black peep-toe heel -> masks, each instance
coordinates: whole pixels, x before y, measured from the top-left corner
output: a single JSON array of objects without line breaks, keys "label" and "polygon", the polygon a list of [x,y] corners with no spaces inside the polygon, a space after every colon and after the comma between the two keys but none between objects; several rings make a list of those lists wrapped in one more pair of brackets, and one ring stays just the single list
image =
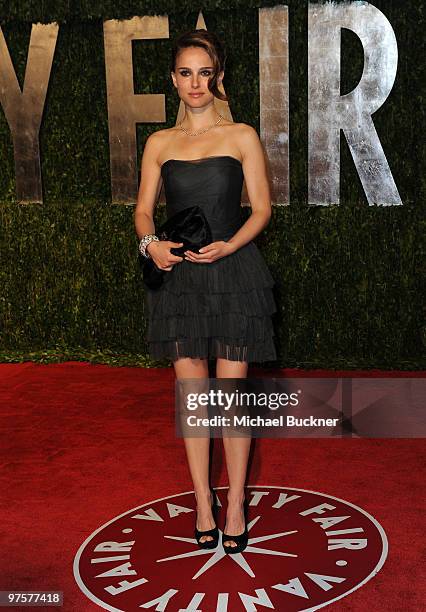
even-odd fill
[{"label": "black peep-toe heel", "polygon": [[[244,510],[245,526],[244,531],[240,534],[236,535],[226,534],[222,533],[222,545],[226,554],[234,554],[242,552],[246,547],[248,543],[247,517],[247,502],[248,501],[244,500]],[[234,541],[236,544],[236,546],[224,546],[224,543],[228,541]]]},{"label": "black peep-toe heel", "polygon": [[[204,549],[212,549],[217,547],[219,539],[219,531],[217,525],[213,529],[202,531],[198,530],[195,525],[195,537],[197,541],[199,548]],[[217,521],[215,514],[214,496],[213,495],[212,504],[212,513],[216,523]],[[214,539],[210,540],[205,540],[204,542],[200,542],[200,539],[204,536],[210,536]]]}]

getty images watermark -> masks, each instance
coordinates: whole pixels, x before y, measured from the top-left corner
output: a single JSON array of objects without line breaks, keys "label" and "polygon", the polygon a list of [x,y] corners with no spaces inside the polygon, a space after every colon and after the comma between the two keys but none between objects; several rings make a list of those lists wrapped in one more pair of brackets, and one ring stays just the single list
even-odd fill
[{"label": "getty images watermark", "polygon": [[340,378],[225,378],[177,379],[175,383],[176,399],[176,432],[178,437],[263,437],[267,438],[296,437],[320,438],[325,437],[388,437],[403,438],[424,437],[426,433],[425,411],[426,383],[425,378]]}]

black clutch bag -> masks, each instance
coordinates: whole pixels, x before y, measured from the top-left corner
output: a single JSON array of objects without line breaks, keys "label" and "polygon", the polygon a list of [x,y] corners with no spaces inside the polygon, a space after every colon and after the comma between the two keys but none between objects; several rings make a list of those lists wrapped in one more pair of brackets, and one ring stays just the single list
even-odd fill
[{"label": "black clutch bag", "polygon": [[[183,242],[182,247],[175,247],[170,249],[171,253],[178,256],[182,256],[186,250],[191,250],[198,253],[200,248],[209,244],[212,242],[212,235],[210,227],[202,209],[197,205],[181,210],[170,218],[157,230],[156,234],[160,240],[167,240],[175,242]],[[145,258],[139,252],[139,261],[141,266],[143,266],[143,282],[151,290],[159,289],[163,283],[165,275],[170,273],[170,272],[159,269],[151,258]]]}]

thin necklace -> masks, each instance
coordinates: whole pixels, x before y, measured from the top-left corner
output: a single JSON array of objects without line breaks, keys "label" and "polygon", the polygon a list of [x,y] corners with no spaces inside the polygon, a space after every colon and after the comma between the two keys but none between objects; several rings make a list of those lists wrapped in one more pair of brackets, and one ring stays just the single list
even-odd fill
[{"label": "thin necklace", "polygon": [[195,136],[206,132],[219,123],[224,117],[219,113],[218,112],[219,118],[213,125],[212,125],[208,127],[194,132],[190,132],[185,128],[182,125],[184,119],[179,123],[177,127],[178,127],[188,135],[191,136]]}]

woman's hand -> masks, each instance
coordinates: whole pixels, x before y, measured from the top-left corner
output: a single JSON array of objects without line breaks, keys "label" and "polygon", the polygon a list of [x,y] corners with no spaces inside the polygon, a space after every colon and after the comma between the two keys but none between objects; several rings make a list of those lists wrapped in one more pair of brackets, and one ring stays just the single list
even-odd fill
[{"label": "woman's hand", "polygon": [[148,244],[146,249],[149,254],[158,268],[165,271],[171,271],[176,263],[182,262],[184,258],[171,254],[170,249],[183,246],[183,243],[175,243],[177,242],[158,240],[160,241],[153,241]]},{"label": "woman's hand", "polygon": [[217,241],[211,243],[208,245],[199,249],[199,254],[189,250],[185,252],[185,259],[197,263],[211,263],[234,252],[235,249],[231,243],[223,241]]}]

